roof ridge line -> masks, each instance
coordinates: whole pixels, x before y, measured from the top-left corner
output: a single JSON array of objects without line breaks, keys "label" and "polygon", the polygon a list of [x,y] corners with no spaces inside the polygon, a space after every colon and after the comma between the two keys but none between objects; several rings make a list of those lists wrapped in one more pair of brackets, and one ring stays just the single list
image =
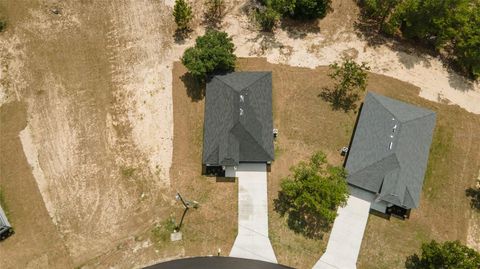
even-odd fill
[{"label": "roof ridge line", "polygon": [[[244,87],[243,89],[249,88],[251,86],[257,82],[262,78],[268,75],[269,73],[270,72],[262,71],[261,72],[264,73],[263,75],[259,77],[251,83]],[[260,73],[260,72],[256,72],[256,73]]]},{"label": "roof ridge line", "polygon": [[274,156],[270,156],[270,155],[261,144],[263,144],[258,142],[255,138],[246,127],[242,124],[240,120],[238,120],[238,121],[232,128],[229,132],[231,133],[231,131],[236,125],[240,125],[245,131],[252,139],[257,145],[260,149],[261,148],[264,153],[266,153],[267,156],[272,157]]},{"label": "roof ridge line", "polygon": [[389,112],[392,117],[396,118],[395,114],[390,110],[381,102],[374,96],[376,95],[381,96],[383,96],[375,93],[369,92],[366,94],[371,93],[373,97],[373,98],[377,104],[378,104],[382,107],[388,112]]},{"label": "roof ridge line", "polygon": [[229,88],[231,89],[229,90],[235,91],[235,89],[230,85],[224,81],[220,78],[218,77],[220,76],[214,76],[214,80],[215,79],[219,81],[225,85]]},{"label": "roof ridge line", "polygon": [[[268,71],[250,72],[241,71],[239,72],[234,72],[237,73],[264,73],[263,75],[254,80],[249,84],[246,86],[242,88],[242,90],[247,88],[251,86],[259,80],[264,77],[268,75],[269,73]],[[230,87],[232,90],[236,91],[233,87],[221,79],[219,76],[214,77],[221,81],[226,85]]]},{"label": "roof ridge line", "polygon": [[413,201],[414,206],[418,206],[415,201],[415,200],[412,195],[412,194],[409,189],[410,189],[407,184],[405,187],[405,192],[402,203],[405,204],[405,202],[406,198],[405,200],[407,193],[410,197],[411,201]]},{"label": "roof ridge line", "polygon": [[[400,122],[403,123],[407,123],[411,121],[419,119],[435,114],[435,112],[431,110],[422,108],[415,105],[386,96],[382,95],[372,92],[369,91],[368,93],[372,93],[373,99],[383,107],[393,116]],[[411,106],[418,110],[428,111],[429,113],[426,115],[421,116],[405,121],[398,120],[395,114],[379,100],[375,97],[378,96],[386,98],[391,99],[394,101],[406,104],[407,105]]]},{"label": "roof ridge line", "polygon": [[402,122],[402,124],[404,123],[408,123],[412,121],[422,119],[436,114],[435,113],[434,111],[430,111],[430,113],[429,113],[426,115],[425,115],[415,118]]},{"label": "roof ridge line", "polygon": [[371,166],[384,160],[392,155],[394,155],[395,158],[398,164],[399,164],[398,158],[396,157],[396,153],[394,152],[391,153],[381,159],[377,161],[375,161],[369,164],[360,170],[359,170],[354,173],[349,175],[350,176],[352,176],[363,171]]}]

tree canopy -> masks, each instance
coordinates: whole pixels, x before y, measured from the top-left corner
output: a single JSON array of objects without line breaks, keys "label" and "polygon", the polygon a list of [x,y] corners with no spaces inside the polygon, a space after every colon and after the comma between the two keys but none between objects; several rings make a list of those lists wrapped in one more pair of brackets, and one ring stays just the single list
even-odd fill
[{"label": "tree canopy", "polygon": [[443,243],[439,243],[433,240],[431,242],[422,244],[420,257],[416,254],[415,254],[407,258],[405,265],[407,269],[435,269],[439,268],[446,269],[476,269],[480,268],[480,253],[468,247],[463,245],[458,241],[447,241]]},{"label": "tree canopy", "polygon": [[448,55],[455,64],[477,79],[480,75],[480,0],[446,0],[442,1],[434,0],[362,0],[365,13],[368,17],[378,21],[383,32],[392,35],[398,35],[409,39],[416,40],[433,47],[437,51]]},{"label": "tree canopy", "polygon": [[281,190],[278,197],[275,201],[275,210],[279,212],[282,216],[288,213],[288,224],[291,229],[310,237],[320,237],[323,231],[331,225],[337,216],[337,207],[345,204],[348,197],[348,189],[346,181],[347,173],[343,167],[335,167],[327,164],[326,155],[321,152],[317,152],[310,158],[309,162],[300,162],[298,165],[291,168],[292,174],[281,181]]},{"label": "tree canopy", "polygon": [[331,0],[261,0],[260,2],[265,6],[257,11],[256,18],[263,30],[270,31],[274,28],[281,16],[287,16],[299,20],[309,20],[321,18],[324,18],[331,9]]},{"label": "tree canopy", "polygon": [[[293,10],[293,13],[290,13],[291,16],[296,19],[307,19],[307,20],[311,19],[324,18],[329,10],[331,9],[331,0],[290,0],[290,10]],[[286,0],[281,0],[284,1]]]},{"label": "tree canopy", "polygon": [[192,9],[191,7],[186,0],[175,0],[175,3],[173,13],[177,27],[178,31],[184,31],[188,30],[190,26],[189,25],[193,17],[192,13]]},{"label": "tree canopy", "polygon": [[360,99],[360,93],[365,91],[367,83],[367,73],[366,71],[370,69],[366,64],[367,63],[358,64],[354,61],[350,59],[345,59],[340,63],[336,62],[330,65],[330,72],[329,76],[335,81],[335,85],[331,88],[325,87],[320,95],[324,100],[331,102],[333,109],[342,109],[346,112],[357,107],[355,103]]},{"label": "tree canopy", "polygon": [[187,49],[184,53],[182,58],[182,62],[187,68],[192,75],[202,80],[203,80],[209,75],[215,72],[225,72],[234,70],[236,58],[234,51],[234,45],[231,38],[224,32],[213,30],[207,30],[206,34],[196,39],[195,46]]}]

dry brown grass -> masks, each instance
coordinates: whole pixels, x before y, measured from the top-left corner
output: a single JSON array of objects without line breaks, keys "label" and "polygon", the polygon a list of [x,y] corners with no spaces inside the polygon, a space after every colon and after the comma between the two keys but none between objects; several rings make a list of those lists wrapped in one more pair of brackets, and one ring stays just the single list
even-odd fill
[{"label": "dry brown grass", "polygon": [[[417,250],[422,242],[429,239],[466,241],[469,217],[472,212],[469,207],[469,201],[465,196],[465,190],[473,184],[480,165],[480,116],[469,113],[459,107],[431,102],[418,97],[419,89],[413,85],[385,76],[370,74],[368,90],[431,109],[437,112],[437,121],[427,174],[420,208],[413,210],[411,218],[405,222],[393,218],[389,221],[375,216],[370,216],[359,259],[359,268],[402,268],[406,257]],[[279,130],[279,138],[276,144],[276,159],[271,168],[269,179],[270,218],[270,237],[279,262],[299,268],[310,268],[322,254],[328,238],[321,241],[310,240],[295,234],[287,228],[285,220],[272,210],[272,200],[277,197],[280,180],[289,173],[288,169],[300,160],[305,159],[316,150],[321,150],[327,153],[329,161],[335,164],[341,164],[343,160],[339,153],[342,146],[348,145],[356,117],[356,112],[345,113],[341,111],[332,111],[329,105],[318,97],[321,87],[332,85],[327,73],[329,68],[306,69],[270,64],[260,59],[240,59],[238,70],[271,70],[273,74],[274,124]]]},{"label": "dry brown grass", "polygon": [[418,88],[396,80],[382,76],[375,75],[370,77],[370,84],[369,88],[379,93],[434,110],[437,114],[437,119],[423,191],[419,208],[412,211],[411,219],[404,221],[393,219],[388,221],[371,215],[366,230],[359,261],[359,268],[404,268],[405,258],[418,250],[422,242],[432,239],[439,240],[459,240],[465,243],[468,231],[468,224],[471,214],[476,214],[469,208],[469,201],[465,194],[465,190],[474,185],[480,164],[480,116],[465,111],[457,106],[452,106],[431,102],[418,97]]},{"label": "dry brown grass", "polygon": [[51,221],[34,178],[30,171],[30,167],[25,157],[19,136],[19,132],[27,125],[27,112],[25,103],[15,102],[0,106],[0,187],[9,210],[9,220],[15,231],[14,235],[0,243],[0,267],[5,268],[68,268],[74,266],[60,236],[57,231],[55,226]]},{"label": "dry brown grass", "polygon": [[[197,200],[200,204],[200,208],[191,210],[187,213],[182,230],[184,239],[181,243],[184,248],[184,255],[188,256],[211,255],[216,255],[219,247],[224,255],[228,255],[235,239],[237,227],[237,183],[216,182],[215,178],[202,176],[201,172],[203,133],[203,126],[204,104],[203,100],[193,100],[188,94],[186,85],[181,78],[187,71],[180,63],[175,63],[173,70],[173,96],[174,118],[174,142],[173,161],[170,173],[173,190],[178,190],[182,195],[191,200]],[[177,221],[180,217],[183,209],[179,208],[176,212]]]},{"label": "dry brown grass", "polygon": [[265,70],[272,71],[273,80],[274,126],[279,129],[279,136],[275,145],[276,158],[272,165],[268,183],[269,197],[269,226],[270,238],[279,262],[297,268],[311,268],[322,254],[328,240],[328,234],[321,240],[308,239],[301,235],[296,234],[287,227],[286,220],[273,210],[273,199],[277,198],[281,179],[289,174],[289,168],[301,160],[306,159],[314,152],[321,150],[327,154],[330,163],[341,165],[343,161],[339,153],[340,149],[349,143],[350,134],[353,128],[356,114],[332,111],[330,107],[318,97],[321,87],[329,85],[330,81],[328,77],[326,68],[311,69],[269,64],[264,59],[240,59],[237,70]]},{"label": "dry brown grass", "polygon": [[[479,142],[480,116],[468,113],[458,107],[431,102],[418,97],[418,87],[390,78],[371,74],[368,89],[383,94],[437,111],[437,123],[428,171],[420,208],[413,211],[411,219],[404,221],[393,219],[389,221],[371,215],[368,223],[359,260],[359,268],[402,268],[405,257],[418,250],[421,242],[432,238],[437,240],[458,239],[465,242],[470,214],[469,203],[464,190],[472,186],[480,165]],[[344,161],[338,151],[349,142],[356,117],[355,112],[346,113],[332,110],[318,95],[322,87],[330,85],[326,67],[311,69],[269,64],[263,59],[239,59],[238,70],[272,70],[273,79],[274,125],[280,132],[276,147],[276,159],[271,168],[268,180],[270,208],[269,228],[271,241],[279,262],[297,268],[310,268],[322,254],[326,246],[328,234],[321,240],[307,239],[289,230],[284,219],[273,210],[273,201],[277,196],[281,179],[287,175],[290,167],[318,150],[325,151],[330,162],[339,165]],[[181,256],[214,255],[220,247],[224,256],[228,254],[236,236],[237,224],[237,185],[233,183],[220,183],[211,178],[201,176],[201,161],[204,100],[192,101],[181,78],[187,72],[181,64],[176,63],[173,72],[174,138],[173,164],[170,170],[172,189],[162,198],[168,202],[178,189],[185,198],[200,202],[200,209],[187,212],[182,230],[184,241],[170,243],[163,230],[151,227],[126,243],[131,244],[144,241],[148,237],[154,241],[155,246],[144,255],[157,260]],[[7,127],[7,122],[25,124],[25,115],[12,118],[13,112],[2,111],[4,128],[12,133],[3,133],[1,166],[3,178],[1,184],[10,205],[17,234],[3,244],[3,250],[23,248],[15,253],[16,266],[21,260],[31,265],[47,264],[51,267],[67,267],[73,263],[60,239],[54,244],[45,244],[49,239],[59,237],[45,209],[31,172],[23,176],[22,171],[30,171],[17,136],[20,127]],[[157,212],[170,212],[178,222],[183,211],[179,202],[171,205],[159,204]],[[102,258],[91,264],[100,266],[114,262],[127,246],[119,244],[114,255]],[[46,259],[45,253],[51,250],[56,259]],[[20,194],[28,195],[29,200],[23,199]],[[160,215],[159,219],[167,219],[167,215]],[[12,169],[21,165],[26,167],[20,169]],[[35,220],[41,221],[39,226],[34,224]],[[27,241],[30,248],[24,248]]]}]

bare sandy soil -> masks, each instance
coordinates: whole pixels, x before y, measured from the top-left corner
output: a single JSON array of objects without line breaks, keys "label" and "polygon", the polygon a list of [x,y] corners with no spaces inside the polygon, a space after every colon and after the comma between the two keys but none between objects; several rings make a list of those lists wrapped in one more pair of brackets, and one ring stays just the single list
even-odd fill
[{"label": "bare sandy soil", "polygon": [[[172,137],[173,127],[171,93],[165,85],[171,86],[171,74],[163,64],[164,51],[171,43],[171,21],[158,19],[164,17],[169,18],[170,9],[159,1],[128,2],[122,1],[70,1],[2,1],[2,7],[9,20],[9,28],[1,37],[2,71],[0,95],[2,106],[15,101],[26,103],[26,126],[18,132],[24,155],[30,165],[32,178],[6,178],[3,169],[1,185],[9,185],[16,181],[34,179],[41,194],[41,201],[36,195],[28,199],[32,203],[45,206],[50,218],[41,221],[51,221],[60,236],[58,242],[62,249],[67,249],[72,265],[79,265],[107,258],[114,251],[121,250],[125,244],[136,250],[152,245],[148,241],[136,242],[133,237],[139,235],[169,214],[163,213],[171,203],[164,194],[168,191],[170,166],[172,155]],[[18,259],[11,258],[19,241],[30,240],[27,233],[19,233],[0,246],[0,263],[8,268],[20,267],[35,258]],[[55,252],[44,250],[45,264],[52,264]],[[13,213],[13,223],[27,222],[28,215],[21,216]],[[12,201],[23,194],[7,190],[7,200]],[[2,139],[10,132],[2,122]],[[127,254],[117,264],[130,264]],[[29,169],[19,164],[12,169]]]},{"label": "bare sandy soil", "polygon": [[237,54],[244,57],[260,56],[266,57],[269,62],[312,68],[318,66],[330,64],[346,56],[351,57],[360,62],[365,62],[371,67],[373,72],[393,77],[413,84],[421,88],[420,96],[433,101],[442,101],[456,104],[470,112],[480,114],[480,84],[468,80],[445,67],[439,59],[428,55],[415,53],[413,49],[390,40],[377,40],[373,43],[371,39],[365,37],[354,25],[358,18],[359,10],[354,1],[346,0],[333,1],[333,11],[324,19],[318,23],[312,23],[306,26],[298,27],[293,23],[286,22],[272,34],[259,33],[257,29],[252,28],[250,19],[243,10],[248,9],[248,4],[239,4],[226,16],[224,26],[227,32],[232,35],[237,48]]}]

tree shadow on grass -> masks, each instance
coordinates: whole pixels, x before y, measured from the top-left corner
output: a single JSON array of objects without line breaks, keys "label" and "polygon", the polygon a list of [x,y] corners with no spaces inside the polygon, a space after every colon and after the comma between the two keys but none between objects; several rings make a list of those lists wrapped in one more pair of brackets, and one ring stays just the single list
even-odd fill
[{"label": "tree shadow on grass", "polygon": [[274,200],[274,210],[278,213],[283,217],[287,214],[287,223],[288,227],[296,233],[301,234],[306,237],[312,239],[323,239],[324,234],[329,231],[331,225],[323,220],[320,216],[316,215],[309,214],[306,209],[301,209],[297,210],[293,208],[283,192],[279,190],[278,194],[278,198]]},{"label": "tree shadow on grass", "polygon": [[190,73],[186,73],[180,77],[186,88],[187,94],[191,99],[193,102],[197,102],[203,100],[205,96],[206,92],[206,82],[201,80],[194,76]]},{"label": "tree shadow on grass", "polygon": [[357,106],[356,102],[359,98],[358,94],[354,94],[344,95],[341,93],[333,89],[331,89],[327,87],[323,87],[321,93],[316,96],[319,97],[330,104],[333,110],[343,110],[346,114],[350,111],[354,110],[358,107]]},{"label": "tree shadow on grass", "polygon": [[475,209],[480,210],[480,188],[469,188],[465,190],[465,195],[471,199],[470,203],[471,207]]}]

